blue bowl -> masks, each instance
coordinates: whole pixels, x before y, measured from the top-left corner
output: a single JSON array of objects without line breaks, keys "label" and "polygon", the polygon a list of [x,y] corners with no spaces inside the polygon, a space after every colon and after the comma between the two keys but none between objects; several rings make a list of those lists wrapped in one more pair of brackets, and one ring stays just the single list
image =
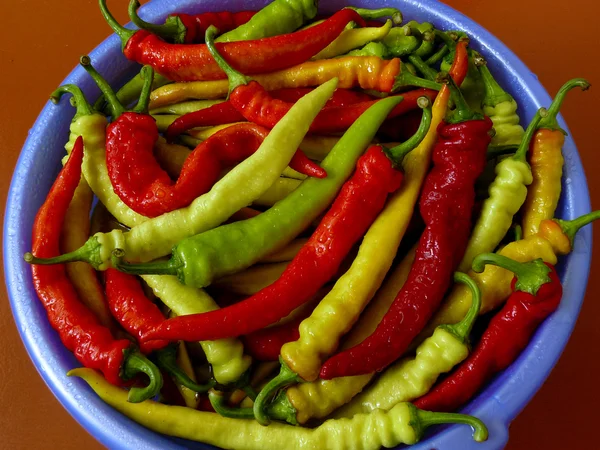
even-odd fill
[{"label": "blue bowl", "polygon": [[[30,267],[23,262],[22,255],[31,248],[31,231],[34,218],[59,170],[73,110],[65,101],[58,106],[47,103],[30,132],[17,164],[8,196],[4,234],[4,261],[7,285],[14,316],[23,341],[38,371],[57,398],[79,423],[104,445],[112,449],[210,449],[215,447],[160,435],[140,426],[106,405],[80,380],[66,378],[66,372],[79,365],[71,353],[66,350],[47,321],[46,314],[33,289]],[[577,236],[572,254],[562,260],[559,269],[564,286],[564,295],[560,307],[537,331],[527,348],[511,366],[492,381],[462,412],[480,417],[490,430],[489,440],[481,445],[472,441],[470,428],[463,426],[448,426],[435,428],[415,449],[471,449],[486,450],[503,448],[507,441],[509,425],[544,382],[564,349],[576,321],[584,296],[590,265],[592,242],[592,227],[586,227]],[[458,29],[466,31],[472,39],[472,46],[484,54],[500,83],[508,89],[518,102],[523,123],[528,122],[540,106],[548,106],[551,99],[534,75],[510,50],[491,34],[466,17],[447,6],[433,0],[356,0],[353,5],[364,7],[394,6],[402,10],[406,18],[432,22],[441,29]],[[571,219],[591,211],[589,195],[583,168],[572,139],[568,136],[564,149],[566,165],[563,183],[563,197],[556,216]],[[155,0],[141,8],[141,13],[146,20],[160,22],[172,11],[192,13],[203,11],[257,9],[265,5],[266,0],[210,2],[206,0],[173,0],[165,3]],[[90,54],[95,65],[113,86],[121,85],[138,70],[139,66],[128,61],[121,54],[119,39],[113,34]],[[63,81],[79,85],[91,100],[100,93],[84,70],[78,67]],[[324,12],[331,12],[347,4],[341,0],[330,0],[323,6]],[[567,130],[565,123],[560,119],[562,127]]]}]

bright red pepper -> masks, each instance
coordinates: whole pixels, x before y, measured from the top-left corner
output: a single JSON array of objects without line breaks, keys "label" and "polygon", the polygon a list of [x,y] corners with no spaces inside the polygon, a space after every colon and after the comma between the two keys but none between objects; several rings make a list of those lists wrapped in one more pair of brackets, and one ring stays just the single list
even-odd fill
[{"label": "bright red pepper", "polygon": [[471,216],[475,198],[474,183],[484,169],[492,124],[489,118],[484,118],[470,110],[455,84],[447,77],[454,101],[457,106],[449,122],[441,122],[438,128],[438,140],[433,151],[433,168],[425,180],[420,201],[420,212],[426,227],[420,239],[413,266],[406,282],[375,331],[361,343],[330,358],[321,368],[320,377],[324,379],[365,374],[382,370],[402,355],[415,336],[426,324],[439,305],[452,280],[452,275],[464,252],[472,225]]},{"label": "bright red pepper", "polygon": [[[217,44],[219,50],[236,69],[248,74],[252,74],[270,72],[294,66],[308,60],[336,39],[349,22],[355,22],[361,26],[365,23],[359,14],[350,9],[342,9],[322,23],[313,27],[293,33],[256,40],[231,42]],[[150,65],[158,73],[174,81],[216,80],[225,78],[225,74],[218,66],[204,44],[170,44],[163,41],[157,36],[145,30],[133,31],[120,26],[106,8],[106,0],[100,0],[101,11],[110,26],[121,38],[124,54],[128,59],[146,65]]]},{"label": "bright red pepper", "polygon": [[86,367],[101,371],[110,383],[120,385],[140,372],[144,372],[151,376],[151,383],[145,388],[135,388],[130,391],[130,401],[141,401],[156,395],[162,384],[159,370],[140,354],[132,351],[130,341],[123,339],[115,340],[108,328],[100,324],[97,318],[80,300],[75,289],[68,278],[63,264],[51,265],[36,265],[37,258],[53,257],[59,254],[59,242],[65,214],[81,178],[81,166],[83,159],[83,140],[79,136],[68,160],[55,181],[44,203],[38,212],[34,222],[32,238],[32,250],[35,255],[27,253],[24,260],[33,264],[32,269],[34,287],[47,313],[49,322],[58,333],[63,344]]},{"label": "bright red pepper", "polygon": [[551,264],[544,263],[541,259],[526,263],[520,263],[497,254],[484,254],[476,257],[472,267],[477,271],[483,271],[485,264],[494,264],[514,272],[515,276],[512,283],[513,293],[504,306],[492,319],[477,346],[467,359],[451,374],[424,396],[415,401],[415,406],[431,411],[455,411],[466,403],[497,373],[503,370],[511,364],[528,344],[537,327],[558,307],[562,296],[562,287],[555,269]]}]

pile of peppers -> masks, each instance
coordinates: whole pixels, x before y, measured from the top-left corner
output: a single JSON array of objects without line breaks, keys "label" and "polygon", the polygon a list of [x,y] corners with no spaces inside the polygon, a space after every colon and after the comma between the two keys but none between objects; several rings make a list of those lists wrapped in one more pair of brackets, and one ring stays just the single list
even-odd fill
[{"label": "pile of peppers", "polygon": [[[591,84],[580,78],[567,81],[550,104],[540,108],[529,123],[522,123],[517,103],[492,75],[494,71],[461,30],[442,30],[427,22],[407,21],[395,7],[371,10],[349,7],[320,17],[315,0],[274,0],[260,11],[188,14],[173,12],[162,25],[149,23],[139,16],[137,0],[129,2],[129,15],[138,29],[126,29],[112,17],[105,0],[99,0],[100,13],[121,40],[124,57],[143,66],[138,74],[116,92],[86,55],[79,62],[103,93],[92,105],[77,85],[60,86],[50,97],[61,108],[71,107],[60,99],[67,94],[75,110],[62,169],[35,219],[31,251],[23,257],[31,264],[35,288],[54,329],[82,366],[67,373],[82,379],[108,404],[151,430],[224,448],[375,449],[419,442],[430,425],[449,423],[470,425],[476,442],[486,440],[489,431],[481,420],[457,412],[522,352],[541,323],[559,307],[563,290],[556,269],[558,257],[572,252],[576,232],[600,216],[597,211],[568,222],[554,217],[561,194],[564,134],[556,118],[568,92],[575,88],[588,89]],[[471,330],[483,314],[482,334],[471,340]]]}]

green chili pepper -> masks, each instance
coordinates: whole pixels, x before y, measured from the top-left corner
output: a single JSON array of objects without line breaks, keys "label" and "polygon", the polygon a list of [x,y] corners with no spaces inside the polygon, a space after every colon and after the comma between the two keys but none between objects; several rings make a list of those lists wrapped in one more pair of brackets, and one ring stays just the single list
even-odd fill
[{"label": "green chili pepper", "polygon": [[522,139],[525,132],[523,128],[519,123],[520,119],[516,113],[518,105],[512,96],[502,89],[494,78],[481,55],[477,55],[475,62],[481,76],[485,89],[485,95],[481,104],[484,114],[490,118],[494,124],[494,128],[496,132],[491,142],[492,145],[503,145],[518,144]]},{"label": "green chili pepper", "polygon": [[435,30],[433,25],[428,22],[419,23],[413,20],[403,26],[405,30],[406,35],[411,35],[419,37],[422,39],[421,45],[413,53],[421,57],[427,57],[434,51],[435,41]]},{"label": "green chili pepper", "polygon": [[91,264],[97,269],[104,270],[110,266],[112,251],[118,248],[124,250],[130,259],[137,261],[149,261],[169,254],[175,244],[184,239],[220,225],[233,214],[251,203],[268,189],[279,177],[300,145],[313,120],[331,96],[337,85],[338,79],[332,79],[315,89],[295,103],[283,119],[278,122],[255,153],[238,165],[214,185],[210,191],[194,200],[188,207],[173,211],[148,220],[125,233],[119,230],[94,235],[79,250],[54,258],[35,260],[38,264],[43,263],[50,264],[77,261],[85,261]]},{"label": "green chili pepper", "polygon": [[[142,277],[158,298],[178,316],[200,313],[211,311],[219,308],[215,301],[203,290],[181,285],[175,277],[165,276],[148,276]],[[222,384],[228,384],[237,381],[247,370],[251,363],[251,358],[244,354],[243,344],[236,338],[213,341],[204,341],[200,343],[208,361],[212,367],[215,380]]]},{"label": "green chili pepper", "polygon": [[395,8],[393,8],[367,9],[362,8],[350,7],[350,8],[357,12],[364,20],[375,20],[386,17],[390,17],[395,25],[399,25],[403,22],[403,17],[402,12]]},{"label": "green chili pepper", "polygon": [[137,423],[159,433],[211,444],[221,448],[278,450],[292,446],[297,450],[338,450],[349,449],[378,450],[382,447],[392,447],[402,444],[416,444],[429,426],[446,423],[459,423],[469,425],[475,429],[473,437],[478,442],[485,441],[489,435],[484,423],[474,417],[458,414],[429,412],[420,410],[408,403],[398,404],[388,412],[376,411],[370,414],[360,414],[349,420],[330,420],[315,428],[305,428],[276,423],[264,428],[255,421],[225,418],[213,413],[199,411],[183,407],[164,405],[150,400],[137,404],[127,402],[127,392],[110,384],[100,374],[90,369],[81,368],[70,371],[67,375],[80,377],[108,404]]},{"label": "green chili pepper", "polygon": [[422,46],[422,39],[417,36],[411,35],[406,35],[406,28],[397,28],[392,29],[382,41],[388,49],[390,55],[394,57],[401,57],[416,52]]},{"label": "green chili pepper", "polygon": [[360,49],[353,50],[342,56],[374,56],[378,57],[382,59],[389,59],[390,56],[389,51],[385,44],[381,42],[371,42],[366,45]]},{"label": "green chili pepper", "polygon": [[527,161],[527,153],[532,138],[540,121],[546,114],[546,110],[542,107],[537,113],[528,127],[524,137],[516,153],[512,157],[504,159],[496,166],[496,177],[489,188],[489,196],[483,204],[479,218],[474,228],[462,261],[459,267],[459,271],[468,271],[474,258],[479,254],[493,251],[501,241],[512,225],[513,217],[524,203],[527,195],[527,187],[533,180],[531,169]]},{"label": "green chili pepper", "polygon": [[258,12],[245,24],[220,36],[215,42],[227,42],[256,39],[264,38],[293,32],[302,26],[305,22],[314,18],[317,13],[317,0],[274,0]]},{"label": "green chili pepper", "polygon": [[225,225],[183,240],[173,247],[173,254],[171,260],[139,264],[131,264],[114,261],[113,265],[123,272],[139,274],[150,273],[176,275],[182,283],[197,287],[207,286],[216,278],[239,271],[255,263],[265,256],[284,246],[292,240],[329,206],[345,181],[351,174],[358,159],[370,143],[391,110],[402,101],[402,97],[394,96],[379,101],[372,106],[355,121],[323,161],[321,165],[328,175],[325,179],[309,178],[303,181],[301,185],[282,200],[265,212],[250,219]]},{"label": "green chili pepper", "polygon": [[481,303],[481,294],[478,286],[466,273],[456,272],[453,279],[468,286],[471,290],[473,299],[470,309],[463,319],[458,324],[438,326],[432,336],[426,340],[417,348],[416,357],[407,358],[390,367],[371,385],[349,403],[341,408],[334,414],[334,418],[350,417],[362,413],[369,413],[376,409],[388,410],[400,402],[411,401],[424,395],[429,391],[441,374],[449,372],[454,367],[466,359],[469,353],[468,337],[473,325],[479,314]]}]

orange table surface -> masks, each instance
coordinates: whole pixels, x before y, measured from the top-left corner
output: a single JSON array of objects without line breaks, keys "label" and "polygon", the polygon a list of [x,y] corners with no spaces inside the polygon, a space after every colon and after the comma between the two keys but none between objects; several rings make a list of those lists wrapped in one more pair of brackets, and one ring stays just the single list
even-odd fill
[{"label": "orange table surface", "polygon": [[[598,109],[600,102],[600,68],[597,32],[600,3],[593,0],[574,0],[561,2],[510,0],[491,1],[471,0],[446,0],[449,4],[481,24],[511,48],[539,78],[552,96],[564,81],[574,77],[585,77],[598,86],[585,93],[577,92],[570,94],[562,110],[577,143],[587,173],[594,209],[600,209],[600,177],[593,172],[600,168]],[[77,63],[79,56],[89,51],[108,36],[109,29],[102,19],[95,0],[29,1],[2,2],[2,26],[0,30],[0,87],[3,101],[0,110],[0,146],[3,160],[0,180],[1,202],[4,206],[13,169],[28,131],[52,91]],[[542,388],[511,426],[508,449],[515,450],[573,448],[592,448],[595,441],[600,394],[596,384],[600,362],[598,358],[600,303],[600,277],[596,277],[600,267],[600,245],[597,240],[586,299],[571,340],[558,364]],[[0,289],[0,403],[4,412],[0,421],[0,448],[21,449],[60,448],[64,450],[101,448],[100,444],[74,421],[52,395],[34,368],[17,333],[5,289]],[[126,2],[113,1],[111,7],[120,23],[126,22]]]}]

